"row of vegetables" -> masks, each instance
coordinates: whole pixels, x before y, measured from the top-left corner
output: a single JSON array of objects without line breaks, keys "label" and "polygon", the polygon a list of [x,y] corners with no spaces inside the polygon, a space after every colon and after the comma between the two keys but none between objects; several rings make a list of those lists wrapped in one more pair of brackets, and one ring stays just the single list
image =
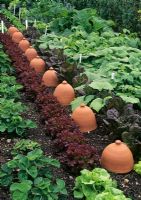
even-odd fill
[{"label": "row of vegetables", "polygon": [[[35,49],[31,47],[27,47],[26,49],[25,47],[25,38],[23,42],[23,37],[22,33],[18,31],[15,27],[10,27],[8,30],[9,35],[13,36],[12,37],[12,41],[21,46],[23,52],[27,58],[27,59],[30,63],[30,69],[34,68],[36,73],[40,73],[44,71],[45,67],[45,63],[38,55]],[[85,106],[85,104],[81,104],[80,107],[75,110],[72,114],[72,118],[77,125],[76,128],[77,132],[80,128],[81,132],[86,132],[90,131],[95,130],[97,126],[95,116],[91,109]],[[124,159],[123,157],[119,163],[119,160],[115,161],[115,166],[110,166],[110,158],[111,160],[110,155],[105,158],[105,156],[102,156],[101,161],[106,168],[106,165],[108,169],[114,172],[122,173],[126,173],[132,170],[133,166],[133,158],[132,154],[128,148],[127,150],[128,154],[127,152]],[[62,81],[64,82],[60,84],[55,88],[54,95],[58,101],[62,106],[66,106],[69,105],[74,98],[75,94],[73,89],[66,81]],[[55,86],[56,85],[57,75],[55,77],[55,73],[56,72],[51,69],[51,73],[47,71],[47,75],[42,77],[46,77],[42,80],[42,85],[49,87],[54,80],[55,81],[53,86]],[[56,137],[58,133],[54,131],[52,133],[52,127],[56,126],[57,128],[58,124],[55,125],[54,122],[55,120],[52,121],[52,117],[51,119],[46,117],[45,115],[45,120],[49,119],[48,120],[48,123],[51,128],[49,128],[51,134],[56,138]],[[46,97],[45,95],[45,100],[40,100],[40,96],[43,94],[41,92],[39,97],[37,96],[38,101],[42,101],[41,102],[43,107],[44,103],[48,108],[47,100],[46,102]],[[50,85],[44,83],[45,78],[49,81],[50,79],[52,82],[48,84]],[[119,145],[120,147],[121,142],[117,141],[116,140],[117,149]],[[51,77],[52,70],[54,76]],[[39,61],[35,60],[36,58],[41,60]],[[72,149],[74,148],[73,152],[74,150],[75,152],[75,145]],[[63,126],[62,132],[64,130],[65,130]],[[60,115],[59,109],[58,111],[59,115]],[[56,117],[55,113],[53,117]],[[26,41],[27,44],[29,42],[27,41]],[[72,123],[74,122],[71,119]],[[71,130],[71,127],[68,128]],[[44,108],[42,107],[42,109],[46,109]],[[69,147],[68,145],[68,149],[69,151]],[[59,104],[58,107],[60,107]],[[90,153],[93,154],[93,152]],[[38,69],[40,68],[41,70]],[[122,166],[121,164],[122,161]]]},{"label": "row of vegetables", "polygon": [[[71,132],[75,131],[75,133],[78,137],[81,134],[78,127],[77,126],[68,114],[66,108],[57,101],[56,97],[49,93],[48,88],[42,84],[42,79],[40,75],[36,73],[36,71],[32,69],[29,65],[29,61],[24,57],[23,56],[23,52],[22,52],[18,49],[18,45],[12,41],[10,36],[6,34],[1,34],[1,39],[7,51],[12,58],[13,62],[14,60],[14,65],[16,68],[17,73],[18,73],[19,80],[23,85],[25,82],[25,90],[27,86],[27,92],[33,91],[31,92],[34,93],[33,97],[34,99],[38,105],[41,113],[42,113],[42,119],[45,123],[46,121],[48,132],[55,138],[62,131],[66,130]],[[93,156],[92,151],[93,153],[93,149],[87,145],[85,146],[90,148],[89,157]],[[35,78],[38,78],[39,80],[35,82]],[[26,61],[27,66],[22,60]],[[58,122],[58,116],[60,120]],[[15,47],[13,47],[13,42]],[[52,109],[52,105],[53,107],[55,109]],[[19,54],[17,57],[17,53]],[[82,148],[81,146],[80,144],[80,148]],[[81,140],[77,140],[80,141],[81,143]],[[34,75],[34,80],[33,78]],[[81,138],[83,137],[82,135]]]},{"label": "row of vegetables", "polygon": [[22,114],[27,108],[20,101],[20,96],[17,92],[22,89],[21,85],[16,83],[16,78],[13,76],[8,75],[8,73],[13,73],[13,71],[10,65],[10,61],[7,55],[4,53],[2,45],[0,47],[0,67],[1,65],[0,72],[0,132],[3,133],[8,132],[6,133],[12,134],[12,132],[14,132],[18,135],[20,136],[25,135],[25,129],[31,128],[35,128],[36,124],[30,120],[25,120]]},{"label": "row of vegetables", "polygon": [[[57,160],[44,156],[39,144],[30,140],[19,140],[13,148],[10,158],[8,162],[1,165],[0,174],[0,186],[4,188],[9,188],[11,195],[6,198],[9,198],[15,200],[34,198],[51,198],[51,194],[53,197],[53,199],[57,199],[59,195],[66,195],[67,193],[64,181],[60,179],[54,180],[50,177],[50,185],[49,182],[49,176],[53,167],[59,168],[60,164]],[[16,82],[15,71],[11,66],[10,58],[5,54],[3,50],[3,46],[1,44],[0,49],[0,111],[0,129],[1,135],[8,136],[8,138],[12,136],[14,137],[18,136],[23,137],[27,136],[27,130],[32,129],[37,127],[36,123],[23,117],[23,114],[28,111],[27,107],[21,102],[20,90],[24,89],[22,85]],[[45,187],[50,187],[54,188],[46,195],[44,195]],[[40,187],[40,191],[37,196],[34,191],[39,190]],[[46,173],[43,177],[44,172],[46,169]],[[38,186],[42,183],[42,187]],[[1,193],[1,198],[4,198]],[[40,177],[41,179],[37,178]]]}]

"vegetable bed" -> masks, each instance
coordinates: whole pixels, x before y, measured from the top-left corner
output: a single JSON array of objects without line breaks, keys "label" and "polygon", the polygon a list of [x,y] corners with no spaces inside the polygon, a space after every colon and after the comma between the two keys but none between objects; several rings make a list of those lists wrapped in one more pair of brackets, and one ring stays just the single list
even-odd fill
[{"label": "vegetable bed", "polygon": [[[28,106],[29,110],[30,111],[26,114],[28,118],[33,120],[37,122],[38,127],[34,130],[29,130],[29,136],[28,138],[41,144],[43,151],[44,149],[45,155],[53,156],[55,158],[57,158],[54,153],[55,151],[54,146],[53,146],[51,137],[45,135],[46,130],[45,129],[44,125],[40,122],[40,116],[38,112],[36,110],[36,104],[33,103],[26,99],[26,94],[22,94],[22,101]],[[112,173],[111,174],[112,178],[117,181],[117,183],[119,187],[128,197],[130,196],[134,199],[138,200],[141,198],[140,193],[140,188],[141,182],[140,175],[136,174],[134,171],[130,173],[124,175],[120,175]],[[107,135],[107,130],[105,130],[105,125],[101,123],[101,119],[99,119],[99,127],[95,132],[90,134],[86,136],[90,139],[89,141],[91,145],[92,145],[98,149],[99,153],[101,153],[104,148],[105,147],[112,142],[113,142]],[[15,144],[15,143],[20,140],[17,138],[1,137],[1,152],[0,161],[1,163],[5,163],[7,161],[11,158],[10,154],[11,150]],[[70,173],[69,174],[69,170],[65,170],[62,166],[61,169],[55,171],[55,176],[58,177],[58,175],[65,180],[68,192],[68,196],[67,199],[70,200],[76,199],[73,196],[73,191],[75,176]],[[5,190],[1,189],[1,196],[2,200],[9,200],[9,195],[7,190]],[[100,167],[100,165],[98,162],[97,166]]]},{"label": "vegetable bed", "polygon": [[[37,109],[36,103],[34,103],[30,100],[29,99],[29,92],[27,93],[25,92],[21,94],[22,96],[22,102],[27,105],[29,109],[28,111],[29,112],[24,114],[25,117],[35,121],[37,124],[38,128],[31,130],[30,129],[27,133],[29,134],[28,138],[41,144],[43,151],[44,149],[45,155],[53,156],[54,158],[58,158],[58,156],[56,156],[56,152],[52,141],[52,137],[46,135],[47,131],[46,127],[41,123],[41,116]],[[111,175],[113,179],[117,180],[119,186],[124,192],[127,196],[133,197],[136,199],[140,199],[140,187],[141,181],[140,176],[135,173],[136,172],[131,172],[131,173],[124,175],[117,175],[112,173]],[[103,149],[109,144],[113,141],[113,138],[110,138],[108,131],[109,131],[105,125],[102,121],[101,115],[98,115],[97,119],[98,123],[98,129],[95,131],[85,136],[89,139],[89,144],[94,146],[98,151],[98,155],[100,155]],[[10,159],[11,159],[11,157],[10,153],[13,146],[19,139],[14,137],[9,137],[5,135],[1,137],[1,163],[4,163]],[[74,185],[75,175],[71,174],[69,169],[65,168],[62,166],[60,170],[55,170],[55,174],[58,178],[58,175],[65,180],[68,190],[69,195],[66,199],[75,199],[72,193]],[[2,196],[3,199],[9,199],[8,195],[7,190],[1,190],[3,195]],[[95,166],[100,167],[100,163],[98,161]],[[52,93],[51,89],[49,93]]]},{"label": "vegetable bed", "polygon": [[[140,189],[141,181],[141,166],[140,162],[141,154],[141,113],[140,108],[141,104],[140,91],[140,62],[141,46],[140,39],[134,34],[128,35],[128,30],[124,30],[123,34],[113,32],[112,27],[112,22],[103,20],[97,16],[95,10],[85,9],[81,11],[73,10],[69,10],[58,3],[52,1],[47,8],[51,12],[47,23],[45,18],[39,15],[39,26],[41,21],[40,20],[44,18],[42,25],[38,31],[31,22],[31,26],[25,30],[25,26],[14,16],[7,10],[1,10],[0,18],[4,23],[4,33],[0,33],[0,146],[0,199],[5,200],[61,200],[66,199],[71,200],[75,199],[90,200],[137,200],[141,199]],[[57,72],[57,76],[59,84],[65,79],[75,87],[76,95],[77,98],[68,106],[61,105],[55,96],[53,95],[55,88],[45,86],[42,79],[43,73],[31,68],[29,60],[10,35],[6,31],[13,24],[19,28],[28,40],[36,49],[39,56],[45,61],[46,69],[53,66]],[[130,172],[125,174],[121,174],[109,172],[102,168],[101,163],[101,155],[104,149],[116,140],[121,140],[128,145],[133,154],[135,162],[134,169]],[[83,102],[96,111],[97,129],[86,133],[80,131],[79,127],[71,117],[71,113]],[[50,32],[40,37],[42,31],[45,27],[46,22]],[[60,6],[58,10],[58,16],[54,16],[50,9],[56,9],[56,5]],[[84,25],[86,15],[91,21],[88,27]],[[36,10],[35,3],[33,10],[32,17]],[[38,4],[39,11],[42,4]],[[91,25],[95,19],[95,26]],[[66,19],[70,22],[66,25]],[[70,20],[73,15],[73,22]],[[83,58],[83,68],[81,63]],[[85,41],[89,42],[88,46]]]}]

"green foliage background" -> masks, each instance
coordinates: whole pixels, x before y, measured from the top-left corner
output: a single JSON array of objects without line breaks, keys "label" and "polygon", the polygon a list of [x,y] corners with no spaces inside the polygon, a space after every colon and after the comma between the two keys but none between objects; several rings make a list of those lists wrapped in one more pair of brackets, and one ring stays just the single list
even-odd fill
[{"label": "green foliage background", "polygon": [[[65,0],[66,3],[65,4],[69,3],[74,6],[78,9],[86,8],[87,7],[96,8],[101,17],[107,19],[111,19],[116,22],[119,31],[120,30],[123,28],[123,27],[139,33],[140,33],[141,29],[141,26],[139,21],[139,17],[138,10],[140,10],[141,8],[141,0],[88,0]],[[61,1],[64,2],[64,0]]]}]

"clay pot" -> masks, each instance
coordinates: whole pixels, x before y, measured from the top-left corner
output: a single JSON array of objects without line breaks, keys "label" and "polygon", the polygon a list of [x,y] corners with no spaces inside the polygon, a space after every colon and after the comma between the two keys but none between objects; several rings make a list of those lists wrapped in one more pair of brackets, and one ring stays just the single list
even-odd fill
[{"label": "clay pot", "polygon": [[120,173],[122,174],[130,172],[133,168],[134,164],[133,156],[132,153],[125,143],[121,142],[120,140],[116,140],[115,143],[113,143],[107,146],[104,150],[101,157],[101,163],[102,167],[103,167],[109,171],[116,173]]},{"label": "clay pot", "polygon": [[56,97],[57,97],[57,99],[61,105],[67,106],[68,105],[73,101],[75,97],[75,93],[73,88],[69,83],[68,85],[67,81],[63,81],[62,83],[57,86],[55,90],[53,95]]},{"label": "clay pot", "polygon": [[31,60],[30,63],[30,67],[35,69],[35,71],[39,73],[44,71],[45,69],[45,61],[38,56],[37,57]]},{"label": "clay pot", "polygon": [[23,34],[19,31],[15,32],[14,32],[12,36],[12,40],[16,43],[18,43],[24,38]]},{"label": "clay pot", "polygon": [[44,74],[42,78],[43,84],[49,87],[56,87],[58,85],[58,81],[57,72],[51,67],[50,66],[49,70],[47,70]]},{"label": "clay pot", "polygon": [[11,38],[12,36],[15,32],[19,31],[16,27],[12,26],[8,29],[9,36],[10,34]]},{"label": "clay pot", "polygon": [[25,55],[29,61],[30,61],[38,56],[37,51],[31,46],[25,51]]},{"label": "clay pot", "polygon": [[20,48],[24,53],[30,46],[30,45],[29,41],[24,38],[19,42],[19,46]]},{"label": "clay pot", "polygon": [[96,129],[97,127],[97,125],[95,115],[94,113],[89,107],[82,103],[79,107],[74,110],[72,114],[72,117],[75,122],[79,127],[81,132],[88,132]]}]

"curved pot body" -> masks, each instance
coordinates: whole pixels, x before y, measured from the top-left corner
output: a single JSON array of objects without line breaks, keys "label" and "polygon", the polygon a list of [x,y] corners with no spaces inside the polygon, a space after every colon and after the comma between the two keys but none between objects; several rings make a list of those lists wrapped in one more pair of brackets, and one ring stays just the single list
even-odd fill
[{"label": "curved pot body", "polygon": [[16,27],[12,26],[9,28],[8,27],[8,32],[11,37],[12,37],[12,36],[15,32],[19,31]]},{"label": "curved pot body", "polygon": [[45,72],[42,78],[43,84],[49,87],[56,87],[58,85],[58,81],[57,72],[51,67],[50,69]]},{"label": "curved pot body", "polygon": [[16,43],[18,43],[24,38],[23,34],[19,31],[15,32],[14,32],[12,36],[12,40]]},{"label": "curved pot body", "polygon": [[37,57],[31,60],[30,63],[31,68],[34,68],[36,72],[38,72],[39,73],[44,71],[45,69],[45,61],[38,56]]},{"label": "curved pot body", "polygon": [[88,132],[96,129],[97,127],[96,119],[95,114],[89,107],[84,104],[81,104],[79,107],[74,110],[72,114],[72,118],[79,127],[81,132]]},{"label": "curved pot body", "polygon": [[125,143],[124,143],[119,140],[118,140],[113,143],[107,146],[104,150],[101,157],[101,163],[102,167],[103,167],[109,171],[116,173],[121,173],[121,174],[130,172],[133,168],[134,164],[133,156],[132,153]]},{"label": "curved pot body", "polygon": [[38,56],[37,51],[31,46],[25,51],[25,55],[29,61],[30,61]]},{"label": "curved pot body", "polygon": [[57,86],[55,90],[53,95],[56,97],[57,97],[57,99],[61,105],[67,106],[68,105],[73,101],[75,97],[75,93],[73,88],[69,83],[68,85],[67,81],[63,81],[62,83]]},{"label": "curved pot body", "polygon": [[19,46],[20,48],[24,53],[30,46],[30,45],[29,41],[24,38],[19,42]]}]

